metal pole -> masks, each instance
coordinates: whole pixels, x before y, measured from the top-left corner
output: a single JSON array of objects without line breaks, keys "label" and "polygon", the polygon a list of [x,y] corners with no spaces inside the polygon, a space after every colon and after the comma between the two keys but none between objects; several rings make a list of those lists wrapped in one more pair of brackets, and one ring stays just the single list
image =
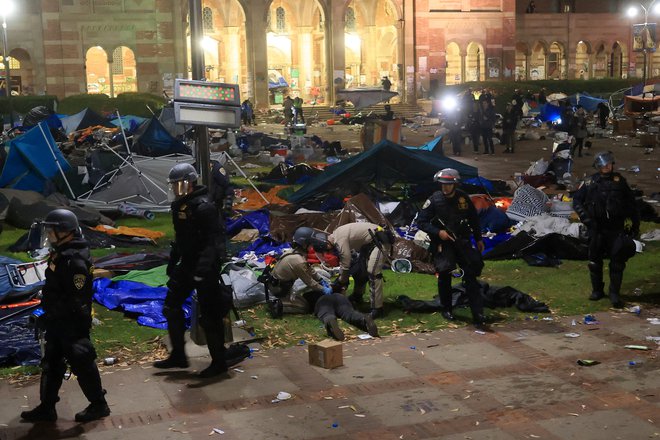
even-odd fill
[{"label": "metal pole", "polygon": [[8,43],[7,30],[6,17],[3,12],[3,20],[2,24],[3,30],[3,48],[5,71],[5,82],[7,102],[9,111],[9,117],[12,129],[14,124],[13,113],[13,109],[11,97],[11,88],[10,67],[9,62]]},{"label": "metal pole", "polygon": [[[189,15],[191,39],[191,71],[193,80],[203,80],[205,77],[205,70],[204,55],[201,43],[203,36],[202,0],[189,0]],[[208,187],[210,184],[210,157],[208,131],[206,126],[202,125],[196,125],[195,128],[196,137],[197,167],[202,179],[202,183]]]}]

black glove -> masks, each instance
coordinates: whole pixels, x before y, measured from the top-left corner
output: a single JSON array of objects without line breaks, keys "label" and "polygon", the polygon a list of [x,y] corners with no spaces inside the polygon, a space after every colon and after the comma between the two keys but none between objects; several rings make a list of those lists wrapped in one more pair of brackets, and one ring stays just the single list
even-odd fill
[{"label": "black glove", "polygon": [[173,275],[180,258],[179,255],[178,250],[175,243],[171,241],[170,246],[170,252],[168,264],[166,269],[166,273],[169,278]]},{"label": "black glove", "polygon": [[224,200],[222,212],[224,217],[226,218],[230,218],[232,216],[233,212],[233,198],[227,198]]}]

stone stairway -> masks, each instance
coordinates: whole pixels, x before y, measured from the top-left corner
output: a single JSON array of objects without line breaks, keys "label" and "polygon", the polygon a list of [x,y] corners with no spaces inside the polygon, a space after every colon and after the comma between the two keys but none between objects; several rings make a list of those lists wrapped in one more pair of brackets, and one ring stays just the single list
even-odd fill
[{"label": "stone stairway", "polygon": [[[331,119],[340,119],[332,111],[330,107],[318,105],[317,106],[307,105],[303,106],[305,119],[310,123],[315,122],[322,122]],[[397,118],[402,118],[411,119],[420,114],[427,114],[419,105],[404,103],[392,103],[391,106],[392,110]],[[370,112],[377,115],[381,115],[385,114],[384,106],[387,104],[381,103],[356,111],[352,105],[345,106],[346,111],[352,115],[356,115],[360,112],[364,115],[368,115]],[[257,120],[261,122],[267,122],[267,117],[264,115],[256,114]]]}]

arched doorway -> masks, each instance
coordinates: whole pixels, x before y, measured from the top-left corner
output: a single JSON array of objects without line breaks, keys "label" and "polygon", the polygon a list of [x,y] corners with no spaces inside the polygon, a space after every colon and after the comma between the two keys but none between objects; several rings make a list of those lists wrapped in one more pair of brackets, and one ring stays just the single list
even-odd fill
[{"label": "arched doorway", "polygon": [[[23,49],[15,49],[10,52],[9,61],[11,83],[12,91],[17,93],[30,95],[35,93],[34,86],[34,76],[32,62],[29,53]],[[4,60],[1,66],[2,75],[4,76],[5,69]]]},{"label": "arched doorway", "polygon": [[318,1],[277,0],[271,3],[268,11],[267,42],[269,85],[271,104],[280,104],[285,95],[300,96],[305,103],[325,102],[327,87],[325,76],[325,17],[324,12]]},{"label": "arched doorway", "polygon": [[541,42],[537,42],[534,46],[530,58],[529,75],[529,79],[533,80],[537,80],[546,79],[547,70],[546,69],[546,55],[548,51],[545,45]]},{"label": "arched doorway", "polygon": [[459,45],[454,42],[450,42],[446,48],[446,85],[461,84],[463,80],[462,75],[462,59]]},{"label": "arched doorway", "polygon": [[466,81],[484,81],[486,77],[486,73],[485,54],[483,46],[481,44],[474,42],[470,42],[467,47],[466,61],[465,69]]},{"label": "arched doorway", "polygon": [[609,65],[609,76],[613,78],[622,78],[623,70],[623,51],[621,45],[617,42],[615,42],[612,48],[612,52],[610,56]]},{"label": "arched doorway", "polygon": [[547,56],[546,66],[547,70],[546,75],[546,79],[561,79],[565,78],[565,52],[562,45],[554,41],[550,46]]},{"label": "arched doorway", "polygon": [[137,92],[137,69],[135,57],[133,50],[125,46],[119,46],[113,52],[112,61],[110,67],[112,75],[111,78],[111,96],[115,96],[125,92]]},{"label": "arched doorway", "polygon": [[591,70],[589,61],[591,49],[588,43],[583,41],[579,41],[576,47],[576,60],[575,79],[589,79]]},{"label": "arched doorway", "polygon": [[514,77],[516,81],[526,80],[527,78],[528,66],[529,48],[526,43],[518,42],[520,43],[516,43],[515,68]]},{"label": "arched doorway", "polygon": [[608,63],[609,56],[606,50],[604,43],[600,43],[597,47],[596,51],[594,55],[593,70],[593,78],[597,79],[601,79],[607,77],[608,71],[607,67]]},{"label": "arched doorway", "polygon": [[399,21],[400,14],[392,0],[378,0],[374,1],[358,0],[352,0],[345,10],[346,84],[369,86],[380,86],[382,78],[387,76],[392,83],[391,91],[400,91],[403,85],[403,77],[400,48],[400,32],[402,28]]},{"label": "arched doorway", "polygon": [[202,45],[204,51],[205,77],[211,81],[239,84],[241,94],[249,98],[252,94],[247,78],[247,57],[245,27],[245,13],[240,3],[236,0],[204,0],[202,11],[202,26],[204,34]]},{"label": "arched doorway", "polygon": [[85,58],[86,80],[86,85],[87,93],[94,94],[104,94],[111,95],[110,70],[106,51],[101,46],[94,46],[87,50]]}]

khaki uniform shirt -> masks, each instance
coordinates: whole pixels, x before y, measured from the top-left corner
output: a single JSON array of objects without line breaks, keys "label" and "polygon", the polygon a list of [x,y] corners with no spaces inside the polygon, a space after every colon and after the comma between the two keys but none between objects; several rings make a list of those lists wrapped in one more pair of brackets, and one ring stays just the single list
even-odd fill
[{"label": "khaki uniform shirt", "polygon": [[351,261],[351,250],[358,251],[365,245],[371,243],[373,240],[369,231],[376,231],[378,225],[366,222],[361,222],[357,223],[350,223],[339,227],[331,234],[329,239],[335,246],[339,254],[340,262],[340,280],[347,283],[349,276],[349,272]]},{"label": "khaki uniform shirt", "polygon": [[315,290],[324,290],[320,283],[321,278],[314,270],[301,253],[294,251],[290,251],[283,254],[279,259],[272,271],[272,276],[282,282],[294,281],[299,278],[309,287]]}]

